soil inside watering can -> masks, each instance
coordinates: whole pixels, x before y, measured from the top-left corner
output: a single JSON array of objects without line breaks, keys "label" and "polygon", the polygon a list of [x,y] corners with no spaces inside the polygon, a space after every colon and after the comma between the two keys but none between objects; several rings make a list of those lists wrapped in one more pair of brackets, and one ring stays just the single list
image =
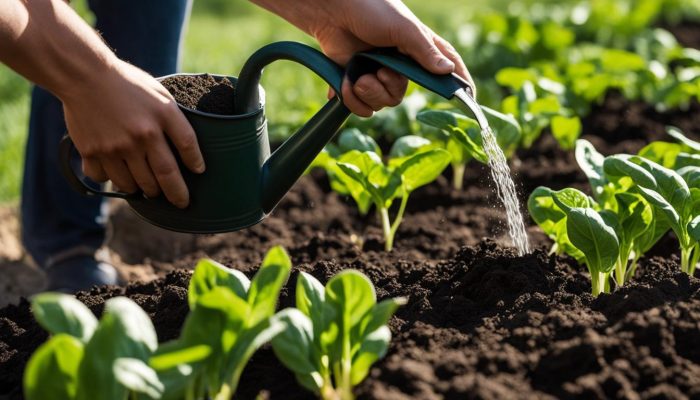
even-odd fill
[{"label": "soil inside watering can", "polygon": [[227,78],[216,77],[208,74],[202,74],[200,75],[178,75],[166,78],[161,81],[163,85],[173,96],[178,103],[183,106],[192,109],[204,112],[221,115],[234,115],[234,85],[232,81]]}]

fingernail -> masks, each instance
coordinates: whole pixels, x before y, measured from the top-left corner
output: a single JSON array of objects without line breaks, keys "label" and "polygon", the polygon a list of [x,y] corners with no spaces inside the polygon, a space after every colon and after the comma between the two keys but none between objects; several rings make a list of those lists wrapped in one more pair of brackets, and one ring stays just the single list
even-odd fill
[{"label": "fingernail", "polygon": [[456,67],[455,66],[455,64],[450,60],[446,58],[441,58],[438,62],[438,67],[443,68],[447,67],[452,68]]},{"label": "fingernail", "polygon": [[357,85],[355,88],[356,91],[360,94],[364,94],[368,93],[369,89],[364,85]]},{"label": "fingernail", "polygon": [[202,162],[201,164],[196,167],[195,172],[200,174],[204,172],[205,172],[206,168],[205,164]]}]

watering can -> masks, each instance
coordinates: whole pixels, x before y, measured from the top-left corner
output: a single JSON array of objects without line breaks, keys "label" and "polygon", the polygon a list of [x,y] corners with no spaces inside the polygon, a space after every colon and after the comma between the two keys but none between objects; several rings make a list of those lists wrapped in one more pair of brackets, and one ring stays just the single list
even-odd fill
[{"label": "watering can", "polygon": [[[238,78],[228,77],[235,86],[234,115],[217,115],[179,106],[195,131],[207,168],[203,174],[194,174],[180,163],[180,170],[191,194],[188,208],[179,209],[168,202],[162,195],[150,199],[141,193],[128,193],[102,191],[85,182],[85,176],[74,168],[71,161],[76,151],[69,135],[63,138],[59,151],[62,171],[71,186],[83,194],[125,199],[135,212],[150,223],[169,230],[193,233],[216,233],[234,231],[259,223],[269,214],[338,130],[350,114],[341,97],[341,84],[345,74],[353,83],[363,75],[387,67],[449,100],[455,97],[455,93],[467,91],[472,100],[472,89],[467,82],[456,75],[434,75],[394,49],[377,49],[356,54],[344,70],[320,52],[308,46],[293,42],[276,42],[259,49],[247,60]],[[276,60],[290,60],[303,65],[325,80],[335,90],[336,96],[328,101],[308,122],[271,154],[267,130],[263,89],[259,85],[263,68]]]}]

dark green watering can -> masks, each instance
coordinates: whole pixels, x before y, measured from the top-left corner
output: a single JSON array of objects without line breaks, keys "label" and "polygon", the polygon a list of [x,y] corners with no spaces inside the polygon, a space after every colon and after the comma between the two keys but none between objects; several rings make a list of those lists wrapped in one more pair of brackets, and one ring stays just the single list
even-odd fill
[{"label": "dark green watering can", "polygon": [[[235,115],[216,115],[179,106],[197,134],[199,145],[207,166],[205,173],[194,174],[180,164],[181,170],[190,194],[190,205],[183,210],[173,206],[162,196],[148,198],[140,193],[131,194],[101,191],[85,183],[85,177],[72,168],[71,159],[75,150],[69,137],[65,136],[60,145],[62,170],[71,185],[84,195],[95,195],[125,199],[138,214],[150,223],[170,230],[195,233],[214,233],[238,230],[256,224],[269,214],[317,155],[332,138],[350,114],[340,98],[342,81],[346,73],[353,82],[366,73],[372,73],[382,66],[390,68],[449,100],[460,90],[472,91],[468,84],[454,74],[440,76],[429,73],[412,60],[392,49],[378,49],[357,54],[348,65],[346,71],[315,49],[299,43],[289,42],[277,42],[266,46],[254,53],[244,66],[238,79],[229,77],[235,86]],[[297,132],[282,144],[274,153],[270,154],[263,91],[259,84],[263,68],[272,62],[281,59],[294,61],[306,66],[326,81],[335,91],[336,97],[332,99]]]}]

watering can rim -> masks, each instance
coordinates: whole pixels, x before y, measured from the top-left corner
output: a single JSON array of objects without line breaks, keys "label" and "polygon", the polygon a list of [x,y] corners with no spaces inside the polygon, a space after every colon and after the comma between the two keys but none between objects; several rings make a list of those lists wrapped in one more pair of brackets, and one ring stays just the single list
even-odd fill
[{"label": "watering can rim", "polygon": [[[259,107],[257,110],[241,114],[225,115],[200,111],[183,105],[176,101],[179,108],[183,110],[199,116],[223,120],[229,120],[248,119],[255,116],[264,111],[265,107],[266,94],[264,88],[260,85],[258,85],[259,94]],[[196,76],[209,75],[218,78],[227,78],[234,83],[234,89],[235,89],[238,78],[230,75],[210,73],[206,72],[199,73],[185,72],[175,73],[158,77],[157,80],[160,81],[168,78],[180,76]]]}]

